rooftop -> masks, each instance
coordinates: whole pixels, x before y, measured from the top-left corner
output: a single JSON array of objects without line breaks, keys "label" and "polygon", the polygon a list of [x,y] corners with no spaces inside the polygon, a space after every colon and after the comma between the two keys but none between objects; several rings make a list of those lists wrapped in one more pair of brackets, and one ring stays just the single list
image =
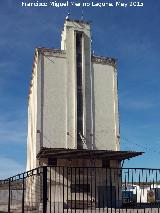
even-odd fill
[{"label": "rooftop", "polygon": [[69,19],[65,19],[65,23],[66,21],[71,22],[75,22],[80,24],[84,24],[89,25],[92,23],[89,21],[81,20]]}]

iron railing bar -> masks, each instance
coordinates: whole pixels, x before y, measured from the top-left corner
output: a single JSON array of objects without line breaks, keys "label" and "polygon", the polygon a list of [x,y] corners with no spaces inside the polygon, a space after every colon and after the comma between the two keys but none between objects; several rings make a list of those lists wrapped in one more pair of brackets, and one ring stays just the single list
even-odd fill
[{"label": "iron railing bar", "polygon": [[[95,200],[94,198],[95,202],[94,200],[95,206],[95,211],[96,213],[97,201],[97,193],[96,195],[97,189],[97,184],[96,186],[97,180],[96,182],[97,178],[96,180],[97,170],[96,172],[97,168],[94,168],[95,172],[94,171],[95,179],[94,177],[95,184],[94,182],[95,188]],[[92,211],[92,196],[91,198],[91,213]],[[91,175],[92,175],[92,171],[93,167],[91,170]],[[90,177],[92,178],[92,176]]]},{"label": "iron railing bar", "polygon": [[74,200],[75,204],[75,213],[76,213],[76,207],[77,209],[76,204],[76,198],[77,190],[76,177],[76,166],[75,169],[75,202]]},{"label": "iron railing bar", "polygon": [[55,187],[54,200],[54,213],[55,213],[56,209],[55,203],[56,197],[55,199],[56,195],[56,190],[57,186],[56,188],[57,179],[56,175],[57,171],[57,167],[56,166],[54,170],[55,172]]},{"label": "iron railing bar", "polygon": [[61,196],[61,191],[60,180],[60,176],[61,168],[62,167],[58,166],[58,174],[59,172],[58,179],[59,190],[59,194],[58,198],[59,196],[58,209],[58,213],[60,212],[60,204],[59,206],[60,202]]},{"label": "iron railing bar", "polygon": [[[72,213],[72,190],[71,192],[71,213]],[[72,167],[70,168],[71,170],[71,185],[73,188],[72,183]]]},{"label": "iron railing bar", "polygon": [[63,213],[64,213],[64,167],[62,167],[63,171]]},{"label": "iron railing bar", "polygon": [[9,182],[7,183],[9,183],[8,190],[9,190],[8,197],[8,212],[10,213],[10,208],[11,210],[10,206],[11,208],[11,199],[10,201],[11,197],[11,193],[10,195],[11,189],[11,183],[9,178]]},{"label": "iron railing bar", "polygon": [[[118,205],[118,209],[119,211],[118,212],[120,213],[120,189],[121,183],[120,185],[121,177],[121,170],[119,169],[117,169],[118,181],[117,187],[117,191]],[[121,189],[122,191],[122,186]]]},{"label": "iron railing bar", "polygon": [[69,209],[68,202],[68,166],[67,169],[67,213],[68,213],[68,207]]},{"label": "iron railing bar", "polygon": [[52,173],[51,175],[52,170],[50,166],[49,168],[50,168],[49,172],[50,170],[50,177],[49,175],[50,179],[50,183],[49,181],[50,187],[50,213],[51,213],[51,211],[52,205],[51,207],[52,201],[52,192],[51,194],[52,190],[52,183],[51,185],[52,177]]},{"label": "iron railing bar", "polygon": [[84,213],[84,167],[83,169],[83,213]]},{"label": "iron railing bar", "polygon": [[90,168],[90,172],[91,186],[91,193],[90,191],[91,195],[91,213],[92,213],[92,202],[93,196],[92,198],[93,188],[92,189],[93,185],[92,174],[92,169],[94,168]]},{"label": "iron railing bar", "polygon": [[87,213],[88,213],[88,199],[89,190],[88,186],[89,188],[88,181],[88,167],[86,173],[87,171]]},{"label": "iron railing bar", "polygon": [[[100,186],[99,188],[98,193],[98,207],[99,213],[100,213],[101,197],[100,190]],[[99,168],[97,168],[97,178],[100,183],[100,179]],[[99,182],[98,186],[100,184]]]},{"label": "iron railing bar", "polygon": [[24,213],[24,179],[23,177],[22,190],[22,213]]},{"label": "iron railing bar", "polygon": [[43,168],[43,213],[46,213],[47,211],[47,168],[45,165]]},{"label": "iron railing bar", "polygon": [[110,189],[111,203],[111,213],[112,213],[112,171],[110,167]]},{"label": "iron railing bar", "polygon": [[115,170],[113,170],[113,175],[114,179],[115,191],[114,189],[115,194],[114,192],[115,200],[115,213],[116,213],[116,204],[117,206],[116,201],[117,203],[116,198],[117,200],[116,193],[116,179]]},{"label": "iron railing bar", "polygon": [[107,172],[108,168],[106,166],[106,184],[105,182],[106,186],[106,192],[107,206],[107,213],[108,213],[108,170]]},{"label": "iron railing bar", "polygon": [[78,171],[79,179],[79,184],[78,182],[79,186],[79,202],[80,200],[80,192],[81,194],[80,189],[80,181],[81,183],[80,176],[81,176],[80,173],[80,167]]}]

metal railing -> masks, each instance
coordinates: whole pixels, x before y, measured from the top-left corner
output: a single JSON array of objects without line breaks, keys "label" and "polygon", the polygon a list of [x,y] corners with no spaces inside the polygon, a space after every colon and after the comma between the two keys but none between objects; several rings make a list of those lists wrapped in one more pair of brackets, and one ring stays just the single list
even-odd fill
[{"label": "metal railing", "polygon": [[20,174],[2,181],[0,181],[0,211],[9,212],[22,212],[20,213],[31,212],[55,213],[90,212],[116,212],[155,212],[159,213],[160,195],[160,169],[128,168],[111,168],[89,167],[56,167],[48,166],[34,169],[34,170]]},{"label": "metal railing", "polygon": [[0,211],[7,212],[22,212],[20,213],[29,212],[39,212],[40,208],[43,209],[43,196],[42,192],[44,191],[42,181],[47,180],[43,177],[44,175],[43,167],[41,168],[37,168],[30,171],[19,174],[16,175],[7,179],[0,181]]}]

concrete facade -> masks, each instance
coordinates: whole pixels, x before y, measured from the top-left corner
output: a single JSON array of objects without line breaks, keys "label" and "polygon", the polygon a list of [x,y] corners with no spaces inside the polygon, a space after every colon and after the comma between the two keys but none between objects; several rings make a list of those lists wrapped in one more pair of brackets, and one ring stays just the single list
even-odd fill
[{"label": "concrete facade", "polygon": [[[77,149],[79,144],[82,149],[101,150],[111,150],[116,151],[120,150],[119,133],[118,99],[117,90],[117,77],[116,62],[114,59],[105,57],[97,56],[91,54],[91,39],[90,24],[85,22],[65,20],[61,43],[61,50],[54,49],[40,48],[36,48],[32,72],[32,79],[30,85],[28,111],[28,136],[27,159],[27,170],[29,170],[39,166],[39,162],[36,158],[37,153],[39,152],[41,147],[62,148]],[[77,82],[78,81],[77,74],[77,55],[76,49],[78,45],[76,42],[77,34],[80,34],[81,42],[81,63],[80,65],[82,81],[81,90],[82,105],[83,110],[81,119],[83,128],[80,133],[78,130],[77,124],[78,114],[77,94],[78,89]],[[80,136],[81,140],[79,143],[77,137],[78,133]]]}]

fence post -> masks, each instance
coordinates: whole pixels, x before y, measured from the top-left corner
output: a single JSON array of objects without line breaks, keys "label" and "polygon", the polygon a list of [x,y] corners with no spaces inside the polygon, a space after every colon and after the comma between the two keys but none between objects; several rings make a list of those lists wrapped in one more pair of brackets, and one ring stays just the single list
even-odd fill
[{"label": "fence post", "polygon": [[8,191],[9,189],[8,200],[8,212],[10,213],[10,208],[11,200],[10,202],[11,194],[11,179],[9,177],[9,186]]},{"label": "fence post", "polygon": [[43,213],[46,213],[47,211],[47,168],[45,165],[43,168]]},{"label": "fence post", "polygon": [[23,176],[22,179],[23,177],[22,184],[22,213],[24,213],[24,192],[25,188],[24,183],[24,174],[23,172]]}]

